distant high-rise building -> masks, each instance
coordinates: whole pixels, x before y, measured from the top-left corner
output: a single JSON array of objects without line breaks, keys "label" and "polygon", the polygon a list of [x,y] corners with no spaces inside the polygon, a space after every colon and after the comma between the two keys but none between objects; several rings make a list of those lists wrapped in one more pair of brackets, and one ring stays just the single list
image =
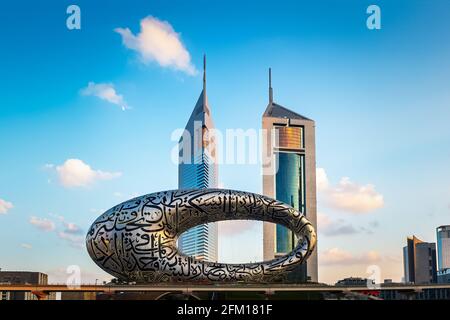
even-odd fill
[{"label": "distant high-rise building", "polygon": [[[265,140],[263,144],[263,194],[288,204],[305,214],[308,219],[316,229],[316,171],[315,148],[315,122],[278,104],[273,101],[273,91],[271,83],[271,69],[269,69],[269,102],[262,118],[262,126]],[[263,249],[264,261],[290,252],[296,244],[296,240],[290,230],[283,226],[265,222],[263,228]],[[295,282],[318,281],[317,248],[305,263],[301,265],[289,275],[289,280]]]},{"label": "distant high-rise building", "polygon": [[443,225],[445,226],[440,226],[436,229],[437,233],[437,247],[438,263],[438,267],[440,272],[444,272],[446,269],[450,269],[450,225]]},{"label": "distant high-rise building", "polygon": [[[214,128],[214,124],[211,115],[206,90],[206,57],[204,56],[203,89],[200,95],[186,126],[183,136],[179,139],[179,153],[180,161],[178,167],[178,187],[181,189],[214,188],[218,186],[218,170],[216,152],[216,146],[212,132]],[[218,243],[218,230],[217,223],[211,223],[194,227],[181,235],[178,244],[181,251],[185,254],[206,261],[217,261]]]},{"label": "distant high-rise building", "polygon": [[435,243],[430,243],[424,242],[416,237],[412,236],[407,238],[407,245],[403,248],[403,252],[405,281],[407,283],[425,284],[428,283],[437,283],[436,251],[436,247]]}]

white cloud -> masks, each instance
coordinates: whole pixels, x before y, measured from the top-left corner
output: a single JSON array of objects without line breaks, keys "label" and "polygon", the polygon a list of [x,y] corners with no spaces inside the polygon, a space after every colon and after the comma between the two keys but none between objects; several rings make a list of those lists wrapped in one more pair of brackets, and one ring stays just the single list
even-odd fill
[{"label": "white cloud", "polygon": [[74,234],[66,230],[64,231],[58,231],[57,234],[59,238],[64,240],[71,246],[75,248],[83,248],[84,246],[84,236]]},{"label": "white cloud", "polygon": [[320,212],[317,215],[317,230],[320,235],[330,236],[337,236],[350,235],[360,233],[369,234],[373,234],[375,230],[379,225],[377,221],[369,222],[367,226],[355,226],[351,223],[340,218],[338,219],[333,219],[329,216]]},{"label": "white cloud", "polygon": [[359,232],[359,230],[349,223],[341,219],[336,220],[332,220],[329,216],[318,212],[317,219],[317,224],[318,232],[325,235],[330,236],[346,235],[355,234]]},{"label": "white cloud", "polygon": [[49,212],[49,216],[51,216],[51,217],[56,219],[62,222],[64,222],[65,218],[61,215],[50,213]]},{"label": "white cloud", "polygon": [[122,36],[122,41],[125,46],[130,49],[138,52],[143,62],[156,61],[161,67],[169,67],[173,69],[182,71],[190,75],[194,75],[198,72],[195,67],[191,62],[191,57],[181,40],[179,35],[167,21],[162,21],[152,16],[148,16],[140,21],[140,32],[135,35],[131,32],[129,28],[117,28],[113,30]]},{"label": "white cloud", "polygon": [[72,222],[67,222],[64,216],[50,213],[49,215],[59,220],[64,227],[64,231],[65,233],[74,234],[79,234],[83,232],[83,231],[80,226]]},{"label": "white cloud", "polygon": [[81,234],[83,231],[79,226],[74,223],[65,222],[64,220],[63,224],[65,228],[64,232],[68,234]]},{"label": "white cloud", "polygon": [[40,218],[33,216],[32,216],[29,221],[29,223],[33,225],[39,229],[47,232],[54,231],[56,227],[54,222],[48,219],[44,218]]},{"label": "white cloud", "polygon": [[322,191],[327,190],[329,186],[329,183],[327,175],[324,168],[317,168],[316,171],[316,179],[317,189],[319,192]]},{"label": "white cloud", "polygon": [[22,242],[21,247],[29,250],[32,249],[32,245],[27,243],[23,243]]},{"label": "white cloud", "polygon": [[64,227],[64,231],[57,231],[57,234],[59,238],[64,240],[71,246],[75,248],[83,248],[84,246],[84,238],[83,231],[81,227],[74,223],[65,221],[64,217],[60,216],[60,219]]},{"label": "white cloud", "polygon": [[13,204],[12,203],[2,199],[0,199],[0,214],[6,214],[9,210],[13,208]]},{"label": "white cloud", "polygon": [[[397,250],[394,255],[388,254],[380,254],[378,250],[373,250],[365,252],[353,253],[337,248],[332,248],[327,250],[323,250],[319,249],[319,281],[327,283],[336,283],[338,280],[352,276],[366,278],[370,276],[375,276],[380,282],[384,279],[392,279],[399,282],[403,274],[401,250]],[[378,269],[379,273],[373,273],[378,267]]]},{"label": "white cloud", "polygon": [[89,82],[87,87],[81,90],[81,94],[87,96],[95,96],[103,100],[107,101],[120,107],[124,111],[130,108],[125,101],[122,95],[118,94],[115,89],[113,84],[109,83],[101,83]]},{"label": "white cloud", "polygon": [[347,251],[335,247],[335,248],[328,249],[319,253],[320,264],[323,265],[369,265],[377,263],[381,261],[381,255],[376,251],[369,251],[363,254],[355,255]]},{"label": "white cloud", "polygon": [[338,184],[334,185],[330,184],[325,171],[323,168],[317,168],[317,189],[320,195],[324,196],[325,203],[331,207],[353,213],[367,213],[384,206],[384,202],[383,195],[379,193],[375,190],[375,186],[371,184],[361,185],[351,181],[349,177],[342,177]]},{"label": "white cloud", "polygon": [[219,232],[221,236],[230,236],[242,233],[251,230],[259,223],[253,220],[233,220],[231,221],[222,221],[218,222]]},{"label": "white cloud", "polygon": [[332,225],[332,221],[330,217],[329,216],[324,214],[320,212],[318,212],[317,215],[317,225],[321,227],[319,228],[328,228]]},{"label": "white cloud", "polygon": [[89,165],[78,159],[67,159],[62,166],[57,166],[56,169],[60,182],[64,187],[84,187],[89,185],[93,183],[98,180],[110,180],[121,176],[121,172],[106,172],[99,170],[93,170]]},{"label": "white cloud", "polygon": [[[67,242],[71,246],[75,248],[84,248],[84,238],[83,231],[77,224],[66,221],[64,217],[60,215],[51,214],[49,215],[60,221],[64,229],[57,228],[56,224],[51,220],[44,218],[40,218],[33,216],[31,217],[29,222],[40,230],[48,232],[54,232],[61,239]],[[26,244],[22,244],[22,247],[27,248]]]}]

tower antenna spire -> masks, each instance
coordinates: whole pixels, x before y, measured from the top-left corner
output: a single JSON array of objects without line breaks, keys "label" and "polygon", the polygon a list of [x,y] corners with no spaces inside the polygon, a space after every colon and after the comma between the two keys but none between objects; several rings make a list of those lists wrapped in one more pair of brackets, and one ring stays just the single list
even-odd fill
[{"label": "tower antenna spire", "polygon": [[205,91],[206,87],[206,54],[204,54],[203,59],[203,88]]},{"label": "tower antenna spire", "polygon": [[271,68],[269,68],[269,103],[273,103],[273,97],[272,80],[272,75]]},{"label": "tower antenna spire", "polygon": [[205,105],[206,103],[206,54],[204,54],[203,57],[203,101]]}]

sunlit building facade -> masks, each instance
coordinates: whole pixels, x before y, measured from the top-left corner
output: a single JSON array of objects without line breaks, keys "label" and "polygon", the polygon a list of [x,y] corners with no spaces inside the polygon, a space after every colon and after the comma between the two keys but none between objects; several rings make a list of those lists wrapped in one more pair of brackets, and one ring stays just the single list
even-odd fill
[{"label": "sunlit building facade", "polygon": [[[179,141],[178,189],[205,188],[213,188],[218,186],[218,168],[216,158],[216,146],[213,134],[214,124],[211,115],[206,92],[206,59],[204,59],[203,89],[185,128],[184,133]],[[217,223],[211,223],[198,226],[191,229],[182,234],[178,242],[178,246],[183,253],[201,260],[208,261],[217,261],[218,247],[218,228]]]},{"label": "sunlit building facade", "polygon": [[444,226],[440,226],[436,229],[437,235],[437,246],[438,266],[439,272],[445,272],[447,269],[450,270],[450,225],[446,225]]},{"label": "sunlit building facade", "polygon": [[436,250],[436,246],[435,243],[429,243],[421,240],[414,236],[412,236],[407,238],[407,245],[403,248],[404,278],[406,283],[424,284],[437,282]]},{"label": "sunlit building facade", "polygon": [[[16,271],[0,271],[0,284],[17,285],[48,285],[48,275],[40,272]],[[38,300],[38,295],[32,292],[24,291],[0,291],[0,300]],[[47,294],[43,293],[41,299],[51,300],[55,300],[56,294],[52,293]]]},{"label": "sunlit building facade", "polygon": [[[316,174],[315,151],[315,122],[278,104],[273,101],[273,90],[271,84],[271,70],[269,70],[269,103],[262,117],[262,125],[264,134],[263,151],[263,194],[281,201],[290,205],[303,213],[316,229]],[[290,252],[296,244],[296,240],[290,230],[283,226],[265,222],[263,228],[263,248],[264,260],[272,259]],[[307,261],[306,265],[299,266],[289,277],[292,282],[303,282],[310,281],[317,282],[318,277],[317,254],[317,248]]]}]

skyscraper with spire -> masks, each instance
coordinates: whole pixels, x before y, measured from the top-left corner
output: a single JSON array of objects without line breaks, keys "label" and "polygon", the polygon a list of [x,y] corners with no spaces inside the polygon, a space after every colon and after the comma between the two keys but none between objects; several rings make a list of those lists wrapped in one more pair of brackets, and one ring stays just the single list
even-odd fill
[{"label": "skyscraper with spire", "polygon": [[[178,185],[179,189],[214,188],[218,186],[218,170],[216,152],[216,146],[213,133],[214,125],[211,114],[206,91],[206,56],[203,57],[203,89],[199,97],[192,113],[188,121],[183,134],[179,141],[179,148]],[[217,223],[211,223],[194,227],[181,235],[178,244],[181,251],[185,254],[206,261],[217,261],[218,245],[218,232]]]},{"label": "skyscraper with spire", "polygon": [[[274,102],[272,84],[271,69],[269,69],[269,103],[262,117],[262,126],[264,134],[263,153],[263,194],[281,201],[290,205],[304,214],[316,230],[317,224],[316,209],[316,171],[315,148],[315,122]],[[290,252],[296,244],[296,240],[290,230],[281,225],[264,222],[263,229],[263,250],[264,260],[272,259]],[[287,277],[292,282],[299,283],[309,281],[318,282],[317,247],[305,264],[299,266]]]}]

